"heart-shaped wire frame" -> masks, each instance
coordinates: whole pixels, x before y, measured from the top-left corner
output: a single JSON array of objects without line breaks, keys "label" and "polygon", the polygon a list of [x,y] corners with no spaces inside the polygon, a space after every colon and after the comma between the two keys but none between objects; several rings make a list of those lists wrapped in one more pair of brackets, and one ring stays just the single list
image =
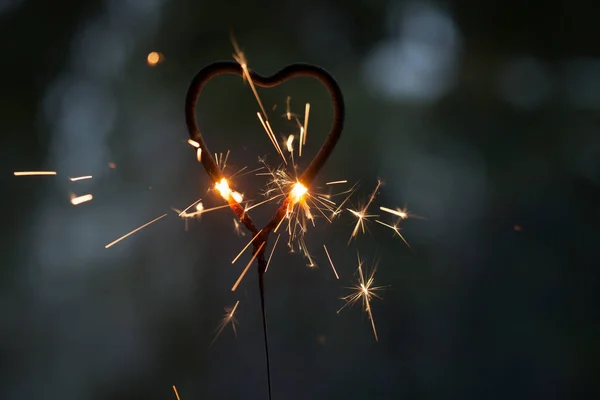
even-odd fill
[{"label": "heart-shaped wire frame", "polygon": [[[293,78],[300,77],[311,77],[316,79],[324,85],[330,93],[334,108],[333,123],[327,138],[319,151],[299,178],[301,184],[308,189],[334,149],[341,135],[343,129],[345,113],[344,99],[340,88],[336,80],[325,70],[315,65],[298,63],[287,66],[272,76],[266,77],[248,69],[250,77],[255,85],[267,88],[275,87]],[[207,146],[197,126],[196,113],[196,107],[197,101],[205,85],[212,79],[220,75],[229,74],[244,76],[244,70],[238,62],[232,61],[216,61],[201,69],[191,82],[186,98],[185,112],[188,131],[191,139],[198,143],[201,150],[201,161],[207,173],[215,184],[221,182],[224,177],[222,172]],[[268,236],[279,224],[286,215],[291,198],[289,194],[269,222],[263,229],[259,230],[245,210],[232,196],[228,196],[227,200],[230,207],[247,230],[254,236],[253,245],[253,257],[256,257],[259,267],[259,275],[261,279],[266,267],[266,262],[264,257]]]}]

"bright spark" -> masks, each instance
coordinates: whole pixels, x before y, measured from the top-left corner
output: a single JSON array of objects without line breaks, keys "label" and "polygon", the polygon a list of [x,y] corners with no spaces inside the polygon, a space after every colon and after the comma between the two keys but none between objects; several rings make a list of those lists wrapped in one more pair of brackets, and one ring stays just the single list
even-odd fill
[{"label": "bright spark", "polygon": [[340,184],[344,184],[348,182],[347,180],[339,180],[337,181],[331,181],[326,183],[326,185],[333,185]]},{"label": "bright spark", "polygon": [[278,143],[274,133],[270,125],[267,114],[253,82],[248,69],[248,64],[244,54],[239,47],[232,33],[231,34],[231,39],[235,54],[233,54],[234,59],[239,63],[242,69],[244,79],[248,82],[264,117],[264,123],[260,113],[257,113],[261,122],[278,153],[282,156],[283,160],[287,165],[287,161]]},{"label": "bright spark", "polygon": [[278,243],[281,234],[278,234],[278,235],[275,242],[269,257],[265,269],[265,274],[267,271],[269,266],[273,255]]},{"label": "bright spark", "polygon": [[236,218],[233,218],[234,230],[237,236],[246,236],[246,232],[242,229],[240,224]]},{"label": "bright spark", "polygon": [[232,261],[231,263],[234,264],[239,258],[253,242],[259,235],[262,231],[262,229],[255,234],[255,235],[240,252]]},{"label": "bright spark", "polygon": [[202,213],[205,213],[218,210],[221,209],[231,207],[228,204],[227,205],[223,205],[209,208],[206,208],[202,210]]},{"label": "bright spark", "polygon": [[317,266],[314,262],[309,252],[307,247],[303,236],[298,237],[298,243],[301,251],[302,251],[304,256],[308,259],[309,263],[307,266],[311,268],[317,267]]},{"label": "bright spark", "polygon": [[196,211],[191,212],[187,212],[187,209],[191,208],[189,207],[185,210],[181,211],[176,209],[173,210],[179,213],[177,215],[185,219],[190,219],[198,217],[199,218],[205,211],[204,207],[202,202],[197,202],[196,207]]},{"label": "bright spark", "polygon": [[236,176],[237,175],[246,169],[247,169],[247,166],[245,166],[243,167],[231,176],[232,177]]},{"label": "bright spark", "polygon": [[310,103],[306,103],[305,108],[305,114],[303,130],[303,143],[301,144],[305,145],[306,144],[307,130],[309,117],[310,107]]},{"label": "bright spark", "polygon": [[200,144],[197,142],[191,139],[187,139],[189,140],[187,142],[192,146],[196,148],[200,148]]},{"label": "bright spark", "polygon": [[286,98],[286,110],[285,114],[281,115],[286,118],[287,118],[288,121],[291,121],[292,117],[297,117],[297,115],[291,112],[290,102],[292,97],[288,96]]},{"label": "bright spark", "polygon": [[281,219],[281,220],[274,230],[274,232],[277,232],[279,228],[282,224],[284,220],[284,218]]},{"label": "bright spark", "polygon": [[236,282],[233,286],[231,290],[232,292],[236,290],[241,281],[254,261],[264,246],[266,242],[263,242],[256,251],[246,266]]},{"label": "bright spark", "polygon": [[93,195],[91,194],[87,194],[80,196],[76,196],[73,194],[72,193],[70,200],[71,204],[74,205],[78,205],[92,200],[93,199]]},{"label": "bright spark", "polygon": [[266,120],[267,116],[265,109],[256,89],[249,73],[247,61],[244,54],[239,47],[235,39],[232,34],[231,37],[232,43],[234,47],[235,54],[233,54],[234,59],[239,63],[242,69],[244,78],[250,85],[252,91]]},{"label": "bright spark", "polygon": [[72,181],[74,182],[77,181],[91,179],[92,179],[92,175],[85,175],[87,176],[82,176],[69,178],[71,182]]},{"label": "bright spark", "polygon": [[335,216],[340,215],[341,211],[343,207],[349,200],[352,196],[356,190],[358,183],[355,183],[350,189],[344,192],[338,194],[345,194],[347,195],[344,200],[340,203],[336,209],[332,211],[331,218],[335,218]]},{"label": "bright spark", "polygon": [[402,219],[407,219],[408,217],[408,213],[404,210],[397,208],[396,210],[381,206],[380,209],[381,210],[397,216],[401,218]]},{"label": "bright spark", "polygon": [[400,228],[396,225],[398,224],[390,225],[385,223],[379,220],[376,220],[374,221],[384,226],[393,230],[395,234],[397,234],[408,247],[411,248],[410,244],[407,241],[404,237],[400,232]]},{"label": "bright spark", "polygon": [[179,212],[178,216],[180,216],[180,217],[185,215],[187,211],[188,210],[194,206],[195,205],[200,204],[202,203],[200,203],[202,199],[201,198],[195,201],[187,207],[182,211],[176,211]]},{"label": "bright spark", "polygon": [[336,270],[329,253],[325,245],[323,245],[325,251],[331,266],[334,273],[337,279],[339,280],[339,276]]},{"label": "bright spark", "polygon": [[364,261],[358,255],[358,282],[355,286],[347,288],[353,290],[353,293],[341,298],[346,303],[336,312],[340,313],[346,306],[355,304],[362,299],[363,310],[368,314],[376,341],[378,341],[378,336],[372,312],[371,303],[372,298],[382,299],[376,292],[384,288],[382,287],[374,287],[374,276],[376,271],[376,267],[373,268],[367,279],[365,279],[365,274],[362,269]]},{"label": "bright spark", "polygon": [[14,172],[14,176],[42,176],[57,175],[56,171],[16,171],[18,172]]},{"label": "bright spark", "polygon": [[368,221],[368,218],[376,217],[379,215],[371,215],[367,214],[368,209],[376,196],[380,187],[382,182],[379,180],[375,189],[371,194],[368,201],[366,205],[359,210],[347,209],[349,212],[357,218],[356,224],[349,239],[348,244],[350,243],[352,239],[356,237],[360,230],[364,235],[365,231],[365,222]]},{"label": "bright spark", "polygon": [[287,161],[276,138],[274,133],[272,131],[269,122],[266,118],[266,116],[264,120],[260,112],[257,112],[257,115],[262,125],[273,145],[277,151],[281,156],[287,165]]},{"label": "bright spark", "polygon": [[228,158],[230,154],[230,150],[228,150],[225,157],[222,167],[223,170],[226,169]]},{"label": "bright spark", "polygon": [[181,400],[178,393],[177,389],[175,385],[172,386],[172,387],[176,396],[177,400]]},{"label": "bright spark", "polygon": [[[286,196],[288,200],[288,205],[285,218],[281,219],[273,232],[278,232],[282,223],[286,221],[288,237],[287,245],[291,253],[298,249],[303,256],[307,258],[311,267],[316,266],[303,238],[308,231],[308,222],[315,226],[315,217],[312,210],[316,210],[331,224],[332,219],[339,211],[337,203],[330,198],[342,194],[353,193],[355,186],[345,192],[334,194],[311,193],[306,187],[295,179],[283,168],[271,169],[264,160],[260,159],[268,172],[255,174],[271,177],[264,194],[269,199],[281,196]],[[341,203],[342,207],[350,196]],[[325,213],[331,213],[331,217]]]},{"label": "bright spark", "polygon": [[286,115],[288,120],[291,120],[290,103],[291,97],[289,96],[287,96],[286,101]]},{"label": "bright spark", "polygon": [[225,308],[225,314],[218,327],[215,336],[212,341],[209,347],[212,346],[228,324],[231,323],[232,328],[234,333],[234,336],[237,337],[237,333],[236,328],[237,321],[234,316],[240,301],[238,300],[232,308]]},{"label": "bright spark", "polygon": [[258,207],[265,204],[273,201],[279,198],[284,196],[284,194],[280,194],[273,197],[269,198],[268,199],[258,203],[251,206],[246,207],[244,211],[247,212],[254,208]]},{"label": "bright spark", "polygon": [[233,191],[231,195],[234,200],[238,203],[242,203],[243,201],[243,195],[238,192],[234,191]]},{"label": "bright spark", "polygon": [[168,214],[163,214],[163,215],[141,226],[126,234],[112,242],[106,245],[105,248],[109,248],[116,244],[117,243],[133,234],[150,225],[165,217]]}]

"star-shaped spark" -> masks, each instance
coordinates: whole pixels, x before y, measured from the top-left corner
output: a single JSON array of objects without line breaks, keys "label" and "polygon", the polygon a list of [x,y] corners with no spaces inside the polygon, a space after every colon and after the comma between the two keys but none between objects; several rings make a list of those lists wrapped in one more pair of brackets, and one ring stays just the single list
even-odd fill
[{"label": "star-shaped spark", "polygon": [[217,332],[215,336],[210,345],[211,347],[228,324],[231,323],[232,328],[234,333],[234,336],[237,337],[237,333],[236,328],[237,321],[234,316],[237,308],[239,304],[239,299],[232,308],[225,308],[225,314],[218,327]]},{"label": "star-shaped spark", "polygon": [[[363,270],[363,266],[364,262],[357,252],[358,264],[358,282],[355,286],[346,288],[353,290],[353,293],[341,298],[346,303],[337,311],[338,315],[345,307],[353,305],[362,299],[362,305],[364,310],[368,315],[376,341],[378,341],[378,336],[372,312],[371,301],[374,298],[382,299],[377,293],[375,293],[385,288],[382,286],[374,286],[374,277],[376,270],[376,265],[367,275]],[[367,280],[364,276],[368,276]]]},{"label": "star-shaped spark", "polygon": [[403,221],[409,218],[423,219],[423,218],[409,212],[406,207],[404,208],[398,208],[392,209],[387,207],[381,206],[380,210],[390,214],[398,218],[393,224],[386,223],[378,219],[375,222],[390,229],[394,232],[394,235],[398,235],[407,246],[411,248],[410,244],[400,232],[399,224]]},{"label": "star-shaped spark", "polygon": [[382,185],[382,181],[378,179],[377,185],[375,189],[371,194],[367,203],[362,207],[359,210],[347,209],[357,220],[355,226],[349,239],[348,244],[352,241],[352,239],[357,237],[359,231],[362,231],[363,235],[366,231],[365,224],[369,218],[373,218],[378,217],[378,215],[372,214],[368,214],[368,210],[376,196],[381,185]]}]

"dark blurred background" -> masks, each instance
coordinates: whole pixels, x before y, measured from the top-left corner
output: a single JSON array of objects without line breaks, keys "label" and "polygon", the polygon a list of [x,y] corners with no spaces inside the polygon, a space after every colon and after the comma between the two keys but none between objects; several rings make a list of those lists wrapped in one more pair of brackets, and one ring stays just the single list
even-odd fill
[{"label": "dark blurred background", "polygon": [[[255,266],[234,294],[229,289],[249,258],[229,263],[250,237],[237,237],[229,210],[216,211],[186,224],[170,208],[182,208],[202,196],[205,207],[223,204],[208,192],[209,180],[188,144],[183,111],[184,97],[193,75],[209,61],[233,58],[228,29],[231,25],[252,69],[268,75],[295,61],[321,64],[337,78],[345,94],[348,113],[345,132],[318,182],[339,179],[361,182],[355,201],[366,198],[380,177],[385,183],[375,204],[404,207],[426,219],[409,219],[401,224],[412,251],[387,229],[371,222],[368,233],[347,247],[353,220],[347,216],[330,226],[319,221],[306,240],[320,269],[307,268],[305,259],[278,247],[266,278],[273,390],[273,399],[557,399],[594,398],[598,393],[599,342],[597,249],[600,202],[600,31],[598,2],[424,1],[279,1],[275,2],[155,0],[58,1],[0,0],[0,92],[3,244],[0,286],[0,399],[175,399],[171,386],[176,384],[182,399],[266,399],[266,378]],[[231,75],[210,83],[198,106],[199,123],[213,152],[230,151],[231,168],[256,167],[259,154],[278,162],[255,114],[258,109],[249,87]],[[308,145],[300,167],[316,152],[330,125],[332,108],[327,93],[318,83],[307,79],[260,92],[271,118],[278,135],[295,131],[281,116],[289,94],[293,113],[303,114],[304,102],[312,103]],[[358,306],[336,314],[354,281],[357,249],[367,261],[380,260],[375,284],[388,286],[372,304],[380,342],[375,341],[367,318]],[[237,340],[229,325],[213,346],[209,346],[224,309],[239,300]],[[169,216],[107,250],[105,244],[165,212]],[[55,177],[14,177],[13,170],[56,169]],[[254,178],[236,181],[248,199],[260,197]],[[93,193],[94,200],[76,207],[69,203],[69,194]],[[336,281],[321,248],[326,243],[341,275]],[[149,66],[145,57],[154,50],[165,56],[157,66]],[[267,206],[255,214],[260,225],[274,208]],[[66,177],[89,174],[94,179],[71,183]]]}]

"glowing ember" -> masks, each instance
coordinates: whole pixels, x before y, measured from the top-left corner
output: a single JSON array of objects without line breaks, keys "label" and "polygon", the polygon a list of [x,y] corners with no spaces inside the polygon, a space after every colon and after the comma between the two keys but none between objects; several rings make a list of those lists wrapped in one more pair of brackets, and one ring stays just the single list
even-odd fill
[{"label": "glowing ember", "polygon": [[150,66],[155,66],[161,62],[163,58],[162,54],[154,51],[154,52],[149,53],[147,57],[147,64]]}]

